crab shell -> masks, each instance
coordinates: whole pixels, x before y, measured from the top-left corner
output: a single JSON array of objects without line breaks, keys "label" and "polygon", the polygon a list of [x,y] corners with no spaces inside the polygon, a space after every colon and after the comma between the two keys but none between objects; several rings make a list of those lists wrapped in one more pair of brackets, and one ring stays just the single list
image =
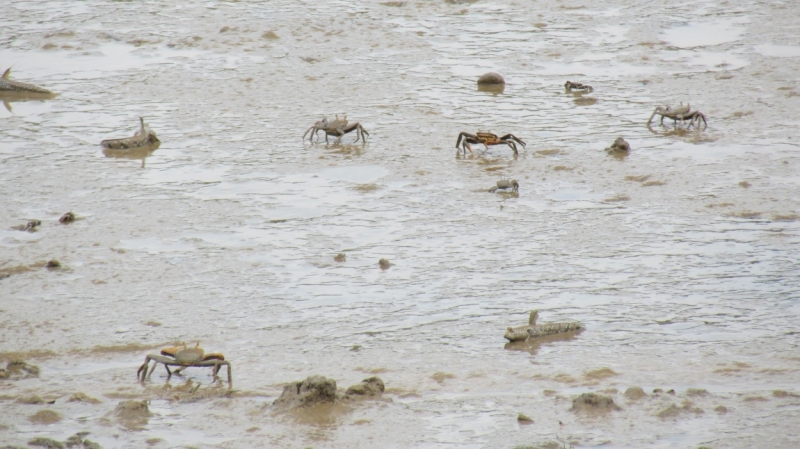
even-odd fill
[{"label": "crab shell", "polygon": [[177,346],[161,349],[161,355],[172,357],[182,364],[190,364],[195,362],[211,360],[225,360],[224,355],[220,353],[213,353],[205,354],[203,349],[198,347],[192,348],[186,348],[183,346]]}]

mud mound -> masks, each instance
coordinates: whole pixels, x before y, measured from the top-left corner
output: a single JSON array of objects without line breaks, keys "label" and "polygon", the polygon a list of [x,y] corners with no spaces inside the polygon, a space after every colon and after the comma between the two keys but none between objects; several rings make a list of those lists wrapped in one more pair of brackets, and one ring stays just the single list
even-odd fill
[{"label": "mud mound", "polygon": [[570,411],[577,412],[606,412],[620,410],[620,408],[614,403],[612,397],[601,395],[594,393],[583,393],[577,398],[573,400],[573,405]]}]

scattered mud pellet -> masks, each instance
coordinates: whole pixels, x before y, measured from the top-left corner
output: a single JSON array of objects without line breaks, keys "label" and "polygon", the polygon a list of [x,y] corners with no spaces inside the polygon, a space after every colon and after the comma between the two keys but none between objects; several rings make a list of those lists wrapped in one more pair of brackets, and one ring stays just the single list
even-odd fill
[{"label": "scattered mud pellet", "polygon": [[656,416],[662,419],[673,418],[677,417],[683,414],[691,413],[698,414],[702,414],[703,410],[693,406],[691,402],[685,401],[682,406],[678,407],[676,404],[672,404],[668,407],[658,412]]},{"label": "scattered mud pellet", "polygon": [[61,268],[61,264],[58,260],[55,259],[49,260],[45,266],[48,269],[54,269]]},{"label": "scattered mud pellet", "polygon": [[786,222],[797,221],[800,217],[796,213],[793,213],[789,214],[774,214],[772,218],[774,222],[775,221],[788,221]]},{"label": "scattered mud pellet", "polygon": [[647,396],[641,387],[635,386],[627,388],[623,395],[630,400],[637,400]]},{"label": "scattered mud pellet", "polygon": [[452,374],[440,371],[431,375],[431,378],[441,384],[444,383],[445,380],[450,379],[456,378],[456,376]]},{"label": "scattered mud pellet", "polygon": [[651,176],[652,175],[647,175],[637,176],[629,175],[624,177],[624,179],[630,181],[639,182],[643,182],[650,178]]},{"label": "scattered mud pellet", "polygon": [[146,326],[154,327],[158,327],[162,326],[162,323],[152,320],[151,320],[144,323]]},{"label": "scattered mud pellet", "polygon": [[629,195],[620,194],[615,196],[604,199],[604,202],[621,202],[628,201],[631,199]]},{"label": "scattered mud pellet", "polygon": [[601,368],[596,370],[590,371],[584,374],[584,377],[588,379],[604,379],[618,375],[619,374],[608,368]]},{"label": "scattered mud pellet", "polygon": [[382,2],[381,5],[382,5],[390,7],[402,7],[406,5],[406,2],[402,1],[390,1],[388,2]]},{"label": "scattered mud pellet", "polygon": [[495,72],[488,72],[480,77],[477,82],[480,85],[496,85],[505,84],[504,78],[499,74]]},{"label": "scattered mud pellet", "polygon": [[28,441],[28,446],[37,446],[46,448],[51,449],[65,449],[65,445],[58,441],[49,438],[43,437],[38,437]]},{"label": "scattered mud pellet", "polygon": [[716,407],[715,406],[714,411],[720,414],[724,414],[728,412],[728,408],[722,405],[720,405]]},{"label": "scattered mud pellet", "polygon": [[393,264],[391,263],[386,259],[385,258],[381,258],[379,261],[379,265],[382,270],[388,270]]},{"label": "scattered mud pellet", "polygon": [[538,23],[534,23],[533,26],[541,29],[547,27],[547,23],[541,22],[536,22]]},{"label": "scattered mud pellet", "polygon": [[41,410],[32,415],[28,419],[32,422],[38,424],[52,424],[61,421],[62,418],[60,414],[52,410]]},{"label": "scattered mud pellet", "polygon": [[570,410],[574,412],[604,412],[620,410],[622,409],[616,405],[611,397],[593,393],[584,393],[573,400],[573,405]]},{"label": "scattered mud pellet", "polygon": [[673,397],[676,393],[674,389],[671,389],[667,391],[667,394],[673,395]]},{"label": "scattered mud pellet", "polygon": [[557,392],[557,391],[547,389],[549,390],[543,390],[542,394],[545,396],[554,396]]},{"label": "scattered mud pellet", "polygon": [[666,182],[662,181],[649,181],[642,183],[643,188],[644,187],[658,186],[662,186],[666,184]]},{"label": "scattered mud pellet", "polygon": [[334,257],[334,261],[340,263],[346,262],[346,254],[344,253],[339,253]]},{"label": "scattered mud pellet", "polygon": [[45,401],[39,396],[35,395],[31,395],[33,396],[25,396],[17,398],[16,402],[18,403],[25,404],[33,405],[44,404]]},{"label": "scattered mud pellet", "polygon": [[707,396],[708,394],[707,390],[704,389],[700,389],[691,388],[687,389],[686,394],[688,396]]},{"label": "scattered mud pellet", "polygon": [[101,403],[98,399],[91,397],[82,392],[78,392],[71,395],[67,402],[81,402],[94,404]]},{"label": "scattered mud pellet", "polygon": [[264,32],[261,37],[265,39],[277,40],[279,37],[275,32],[271,31],[266,31],[268,32]]},{"label": "scattered mud pellet", "polygon": [[220,30],[220,31],[218,32],[223,33],[230,31],[232,29],[228,26],[223,26]]},{"label": "scattered mud pellet", "polygon": [[752,186],[753,185],[746,181],[742,181],[738,183],[739,186],[743,188],[748,188]]},{"label": "scattered mud pellet", "polygon": [[517,421],[521,424],[531,424],[535,421],[523,413],[519,413],[517,419]]},{"label": "scattered mud pellet", "polygon": [[765,402],[770,400],[762,396],[748,396],[743,399],[744,402]]},{"label": "scattered mud pellet", "polygon": [[59,222],[62,224],[68,224],[74,222],[76,218],[74,214],[71,212],[67,212],[59,218]]},{"label": "scattered mud pellet", "polygon": [[360,351],[360,350],[362,347],[361,345],[355,344],[357,345],[353,345],[350,350],[351,351],[355,352]]},{"label": "scattered mud pellet", "polygon": [[663,393],[663,389],[659,388],[657,388],[653,390],[653,394],[659,394]]}]

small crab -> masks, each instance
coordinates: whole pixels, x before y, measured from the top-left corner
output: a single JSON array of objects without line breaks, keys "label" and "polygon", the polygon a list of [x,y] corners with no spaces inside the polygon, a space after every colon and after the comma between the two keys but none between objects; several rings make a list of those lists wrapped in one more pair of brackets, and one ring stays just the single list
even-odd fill
[{"label": "small crab", "polygon": [[699,130],[699,124],[702,120],[704,126],[703,130],[707,129],[707,122],[704,114],[697,110],[693,111],[691,110],[690,103],[684,106],[681,102],[680,106],[674,107],[668,106],[664,107],[660,106],[656,107],[648,121],[648,127],[649,127],[655,115],[660,115],[661,119],[660,123],[663,125],[664,117],[672,119],[677,127],[677,121],[685,122],[687,119],[689,122],[688,128],[695,126]]},{"label": "small crab", "polygon": [[510,188],[513,193],[517,193],[519,189],[519,184],[516,180],[510,179],[502,179],[497,181],[496,186],[494,186],[488,190],[491,194],[499,190],[505,190]]},{"label": "small crab", "polygon": [[[187,348],[186,345],[165,348],[161,350],[160,355],[152,354],[147,355],[144,362],[137,371],[137,378],[144,382],[145,378],[149,378],[159,363],[163,364],[168,374],[167,381],[173,373],[168,366],[176,366],[180,367],[174,373],[179,374],[181,370],[191,367],[210,367],[214,368],[213,375],[214,379],[218,381],[218,373],[223,365],[227,365],[227,370],[229,387],[232,387],[231,363],[227,361],[221,353],[215,353],[205,354],[203,349],[199,347],[199,341],[194,348]],[[148,372],[148,366],[151,360],[155,362]]]},{"label": "small crab", "polygon": [[366,143],[366,137],[370,134],[357,122],[349,125],[346,116],[339,120],[338,113],[333,121],[328,121],[326,117],[317,122],[304,133],[303,140],[310,131],[309,141],[312,141],[313,137],[320,131],[325,132],[326,142],[328,144],[328,136],[334,136],[338,138],[336,142],[338,143],[344,135],[353,131],[357,131],[356,138],[357,143],[360,137]]},{"label": "small crab", "polygon": [[589,85],[576,82],[567,81],[565,84],[565,88],[566,92],[579,91],[583,91],[587,93],[593,92],[593,87]]},{"label": "small crab", "polygon": [[507,134],[499,138],[497,135],[490,132],[478,132],[475,134],[465,132],[461,132],[458,137],[456,147],[459,151],[457,153],[468,150],[472,153],[472,149],[470,144],[483,144],[488,151],[488,145],[497,145],[504,144],[509,146],[514,152],[514,156],[518,156],[518,150],[515,141],[525,147],[526,143],[512,134]]}]

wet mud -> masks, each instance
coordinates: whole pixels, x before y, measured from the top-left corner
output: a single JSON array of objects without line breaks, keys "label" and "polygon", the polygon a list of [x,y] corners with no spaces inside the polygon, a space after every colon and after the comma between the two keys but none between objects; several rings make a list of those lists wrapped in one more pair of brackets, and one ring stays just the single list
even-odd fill
[{"label": "wet mud", "polygon": [[[800,47],[790,39],[800,7],[792,2],[705,2],[563,1],[297,2],[278,0],[265,3],[5,2],[0,20],[0,68],[13,65],[13,79],[47,88],[58,96],[0,96],[0,192],[0,359],[39,366],[39,375],[0,379],[0,441],[20,448],[39,437],[63,443],[80,430],[101,447],[468,447],[789,447],[800,438],[800,366],[798,318],[800,221],[797,135]],[[376,374],[388,385],[381,398],[293,416],[264,412],[288,384],[317,372],[350,386]],[[160,368],[142,385],[135,377],[145,355],[162,348],[200,340],[235,364],[236,390],[215,386],[211,368],[191,369],[171,378]],[[547,322],[582,322],[583,331],[506,343],[502,333],[532,309],[546,311]],[[365,143],[350,133],[309,143],[302,133],[323,117],[333,120],[338,113],[370,131]],[[475,146],[473,154],[456,155],[459,132],[512,134],[527,143],[516,158],[507,145]],[[135,117],[144,117],[161,140],[158,148],[102,149],[101,140],[132,135]],[[668,119],[646,123],[656,107],[684,103],[704,113],[706,130]],[[571,411],[574,399],[587,392],[609,397],[621,409],[595,416]],[[130,419],[114,412],[123,401],[147,402],[148,416]],[[499,178],[519,181],[519,193],[486,194]],[[610,156],[603,150],[621,135],[631,145],[628,154]],[[486,72],[502,73],[504,86],[475,85]],[[565,92],[566,80],[593,86],[592,92]],[[28,419],[49,410],[62,418],[51,422]],[[73,211],[74,221],[60,225],[64,211]]]}]

